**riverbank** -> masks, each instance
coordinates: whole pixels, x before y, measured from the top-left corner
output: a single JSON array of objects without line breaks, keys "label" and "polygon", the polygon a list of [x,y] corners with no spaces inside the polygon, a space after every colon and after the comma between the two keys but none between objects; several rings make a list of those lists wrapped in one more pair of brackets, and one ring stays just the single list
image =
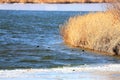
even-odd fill
[{"label": "riverbank", "polygon": [[111,0],[1,0],[0,3],[53,3],[51,4],[56,3],[101,3],[110,2],[114,2]]}]

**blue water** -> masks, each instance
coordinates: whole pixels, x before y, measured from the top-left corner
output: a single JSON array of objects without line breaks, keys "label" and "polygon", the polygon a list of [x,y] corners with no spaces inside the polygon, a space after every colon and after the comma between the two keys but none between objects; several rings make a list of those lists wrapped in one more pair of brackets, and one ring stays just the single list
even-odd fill
[{"label": "blue water", "polygon": [[119,63],[120,61],[120,59],[115,57],[100,55],[94,53],[88,52],[82,52],[81,49],[76,49],[70,48],[64,44],[60,35],[59,26],[65,23],[71,16],[86,14],[90,12],[67,12],[51,11],[0,11],[0,69],[10,69],[29,68],[51,68],[55,67],[72,66],[86,65],[93,64],[95,65],[100,64]]}]

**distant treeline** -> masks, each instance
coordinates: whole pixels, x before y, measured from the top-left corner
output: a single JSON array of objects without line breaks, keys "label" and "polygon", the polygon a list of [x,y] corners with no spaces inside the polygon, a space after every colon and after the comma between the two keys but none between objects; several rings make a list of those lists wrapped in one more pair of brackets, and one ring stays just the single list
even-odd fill
[{"label": "distant treeline", "polygon": [[0,3],[101,3],[112,2],[116,0],[0,0]]}]

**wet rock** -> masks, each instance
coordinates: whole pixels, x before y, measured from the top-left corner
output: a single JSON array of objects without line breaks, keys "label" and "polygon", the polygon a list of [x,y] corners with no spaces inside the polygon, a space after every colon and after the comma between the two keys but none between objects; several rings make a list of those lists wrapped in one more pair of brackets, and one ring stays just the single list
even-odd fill
[{"label": "wet rock", "polygon": [[49,46],[48,48],[50,48]]},{"label": "wet rock", "polygon": [[81,51],[84,52],[84,50]]},{"label": "wet rock", "polygon": [[37,47],[39,47],[38,45]]},{"label": "wet rock", "polygon": [[70,51],[75,51],[73,49]]}]

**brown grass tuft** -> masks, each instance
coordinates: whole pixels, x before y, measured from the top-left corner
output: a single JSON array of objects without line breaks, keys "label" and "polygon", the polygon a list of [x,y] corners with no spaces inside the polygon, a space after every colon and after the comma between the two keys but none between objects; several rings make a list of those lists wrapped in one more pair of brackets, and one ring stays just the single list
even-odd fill
[{"label": "brown grass tuft", "polygon": [[109,53],[107,54],[111,55],[120,55],[120,51],[119,53],[120,47],[120,20],[118,16],[119,15],[114,15],[118,13],[117,12],[115,9],[113,13],[112,11],[114,10],[108,10],[110,11],[102,12],[92,13],[82,16],[75,16],[70,18],[67,23],[64,24],[61,28],[61,32],[64,42],[69,45],[76,47],[78,47],[90,49],[97,51]]}]

